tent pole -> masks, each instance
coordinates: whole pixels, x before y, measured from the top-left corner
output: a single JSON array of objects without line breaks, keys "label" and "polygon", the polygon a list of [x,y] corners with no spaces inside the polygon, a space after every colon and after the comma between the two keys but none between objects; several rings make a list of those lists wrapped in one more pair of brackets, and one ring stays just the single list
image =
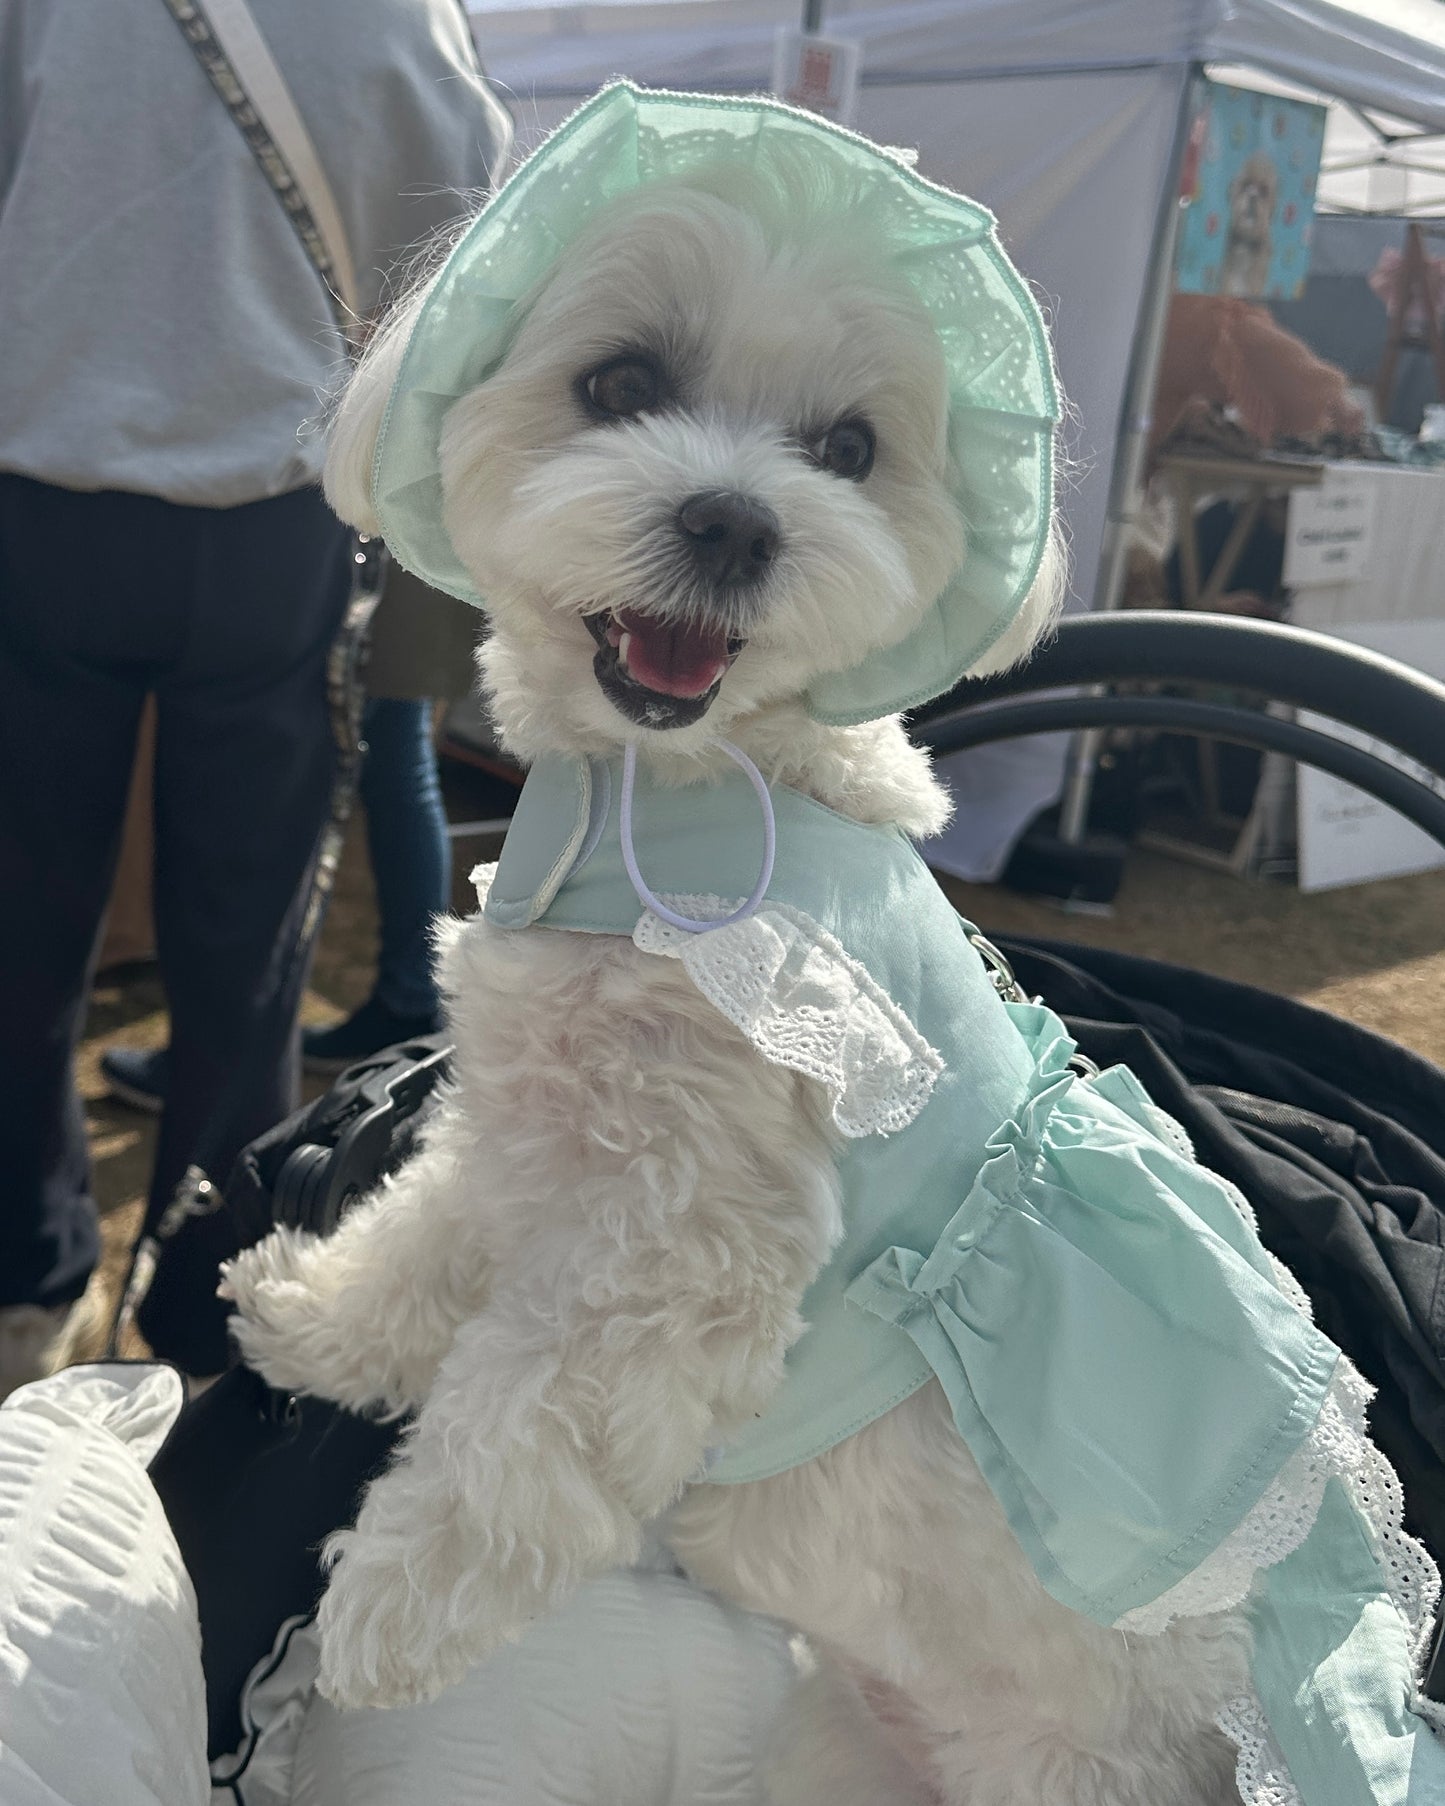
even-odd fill
[{"label": "tent pole", "polygon": [[802,27],[805,34],[816,35],[820,32],[823,20],[823,0],[804,0]]},{"label": "tent pole", "polygon": [[[1152,408],[1173,288],[1174,260],[1182,211],[1179,192],[1192,121],[1201,95],[1202,64],[1192,64],[1182,88],[1181,105],[1169,161],[1140,315],[1140,325],[1131,365],[1095,592],[1095,610],[1112,610],[1118,607],[1126,572],[1130,530],[1143,502],[1143,475],[1152,423]],[[1074,737],[1060,818],[1059,839],[1066,844],[1078,844],[1084,837],[1095,772],[1104,737],[1096,728]]]}]

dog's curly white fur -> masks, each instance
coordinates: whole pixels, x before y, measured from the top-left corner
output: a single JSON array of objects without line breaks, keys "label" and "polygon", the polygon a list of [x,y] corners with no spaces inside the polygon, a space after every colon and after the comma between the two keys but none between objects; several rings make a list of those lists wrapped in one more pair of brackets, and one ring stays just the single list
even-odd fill
[{"label": "dog's curly white fur", "polygon": [[[590,1575],[635,1557],[641,1523],[669,1510],[672,1545],[702,1582],[799,1625],[838,1664],[809,1688],[775,1767],[778,1802],[942,1801],[967,1806],[1212,1806],[1234,1797],[1232,1752],[1212,1720],[1243,1683],[1248,1647],[1242,1621],[1226,1615],[1134,1640],[1067,1613],[1039,1585],[932,1385],[819,1460],[754,1486],[690,1488],[707,1449],[767,1402],[799,1324],[799,1299],[839,1232],[834,1131],[812,1081],[764,1062],[670,962],[615,938],[498,930],[480,917],[442,929],[439,963],[456,1050],[450,1087],[421,1154],[322,1243],[283,1229],[229,1266],[244,1355],[277,1384],[391,1412],[420,1406],[393,1467],[371,1487],[354,1530],[339,1535],[321,1615],[324,1691],[340,1704],[392,1704],[432,1695]],[[946,486],[946,378],[934,329],[883,254],[886,222],[855,208],[844,234],[807,209],[804,182],[784,206],[736,172],[702,169],[691,180],[605,207],[534,298],[502,367],[450,411],[442,445],[448,529],[492,616],[482,667],[502,735],[518,753],[612,754],[630,739],[664,782],[707,781],[725,733],[769,774],[854,817],[926,833],[946,819],[946,797],[895,719],[844,729],[813,721],[801,698],[817,673],[850,668],[909,630],[965,556]],[[746,642],[701,718],[660,727],[626,718],[593,676],[597,646],[583,618],[616,607],[678,619],[690,609],[666,525],[688,495],[743,491],[777,517],[778,552],[746,597]],[[370,472],[381,416],[411,319],[405,310],[364,361],[335,422],[327,489],[343,516],[371,527]],[[586,373],[635,352],[665,374],[666,402],[607,419],[587,407]],[[1063,578],[1053,543],[1030,599],[989,666],[1019,657],[1053,618]],[[866,419],[877,443],[865,481],[826,468],[815,445],[842,419]]]}]

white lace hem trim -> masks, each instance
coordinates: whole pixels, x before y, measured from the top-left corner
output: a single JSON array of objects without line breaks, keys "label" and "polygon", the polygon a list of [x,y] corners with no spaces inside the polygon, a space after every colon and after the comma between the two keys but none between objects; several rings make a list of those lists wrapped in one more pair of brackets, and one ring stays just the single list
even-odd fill
[{"label": "white lace hem trim", "polygon": [[[1120,1619],[1120,1628],[1156,1635],[1176,1618],[1227,1609],[1244,1601],[1256,1571],[1275,1564],[1301,1545],[1312,1527],[1329,1477],[1338,1476],[1375,1532],[1389,1590],[1405,1623],[1415,1674],[1419,1675],[1427,1658],[1441,1579],[1427,1550],[1403,1530],[1403,1492],[1392,1468],[1367,1435],[1366,1412],[1374,1390],[1342,1354],[1315,1427],[1250,1513],[1201,1566],[1166,1593]],[[1313,1318],[1309,1299],[1294,1275],[1273,1255],[1267,1256],[1278,1288],[1304,1317]],[[1244,1195],[1231,1182],[1221,1181],[1243,1221],[1257,1235],[1256,1215]],[[1437,1728],[1445,1728],[1445,1709],[1420,1696],[1414,1704],[1420,1716]],[[1190,1158],[1194,1152],[1183,1129],[1164,1116]]]},{"label": "white lace hem trim", "polygon": [[[752,917],[700,934],[678,930],[646,910],[634,930],[633,941],[641,951],[679,959],[696,987],[766,1060],[813,1078],[828,1090],[835,1126],[848,1138],[901,1131],[923,1111],[945,1062],[894,1001],[832,935],[805,912],[770,901]],[[736,904],[716,896],[666,896],[670,908],[700,920],[726,915]]]},{"label": "white lace hem trim", "polygon": [[[1412,1668],[1417,1684],[1429,1657],[1436,1609],[1440,1599],[1441,1577],[1425,1547],[1403,1530],[1404,1497],[1400,1481],[1385,1457],[1362,1432],[1358,1464],[1342,1477],[1356,1505],[1376,1534],[1388,1587],[1405,1626]],[[1445,1707],[1423,1695],[1417,1685],[1411,1709],[1438,1733],[1445,1734]],[[1355,1378],[1368,1397],[1373,1395],[1358,1374]]]},{"label": "white lace hem trim", "polygon": [[[1311,1445],[1325,1467],[1312,1473],[1308,1487],[1316,1502],[1303,1529],[1308,1533],[1329,1476],[1337,1474],[1375,1534],[1389,1592],[1403,1621],[1416,1686],[1411,1708],[1437,1735],[1445,1735],[1445,1708],[1420,1692],[1417,1684],[1427,1658],[1441,1580],[1426,1549],[1402,1529],[1403,1493],[1397,1476],[1365,1431],[1365,1413],[1373,1391],[1343,1355]],[[1236,1786],[1242,1806],[1305,1806],[1257,1696],[1252,1692],[1235,1699],[1217,1715],[1216,1724],[1237,1745]],[[1282,1482],[1292,1463],[1280,1472]]]},{"label": "white lace hem trim", "polygon": [[[1262,1499],[1206,1561],[1165,1593],[1119,1619],[1118,1628],[1142,1634],[1158,1634],[1177,1618],[1227,1610],[1244,1602],[1257,1572],[1276,1564],[1300,1546],[1312,1529],[1328,1480],[1338,1477],[1374,1533],[1386,1585],[1404,1624],[1412,1667],[1418,1680],[1427,1658],[1442,1584],[1427,1549],[1403,1529],[1404,1496],[1397,1475],[1366,1433],[1366,1412],[1374,1391],[1343,1355],[1311,1435],[1282,1468]],[[1417,1692],[1412,1708],[1436,1730],[1445,1732],[1445,1709]]]},{"label": "white lace hem trim", "polygon": [[1216,1725],[1236,1746],[1236,1788],[1243,1806],[1304,1806],[1304,1802],[1269,1726],[1257,1696],[1251,1693],[1235,1698],[1216,1715]]},{"label": "white lace hem trim", "polygon": [[1348,1481],[1365,1463],[1369,1447],[1364,1429],[1365,1413],[1372,1390],[1342,1356],[1311,1432],[1280,1469],[1256,1504],[1209,1556],[1165,1592],[1120,1617],[1115,1628],[1142,1635],[1160,1635],[1178,1618],[1199,1616],[1231,1609],[1245,1601],[1257,1572],[1281,1562],[1305,1541],[1316,1519],[1328,1480],[1336,1474]]},{"label": "white lace hem trim", "polygon": [[[1425,1547],[1403,1529],[1403,1492],[1396,1474],[1366,1433],[1366,1413],[1374,1391],[1343,1354],[1312,1434],[1284,1467],[1264,1497],[1210,1558],[1173,1588],[1121,1620],[1120,1627],[1150,1634],[1164,1630],[1175,1618],[1228,1609],[1243,1602],[1258,1570],[1274,1565],[1301,1545],[1313,1526],[1329,1478],[1338,1477],[1374,1533],[1386,1584],[1403,1623],[1416,1686],[1411,1708],[1437,1735],[1445,1736],[1445,1707],[1424,1695],[1417,1684],[1429,1655],[1442,1579]],[[1257,1696],[1251,1692],[1229,1703],[1215,1721],[1237,1748],[1236,1784],[1242,1806],[1304,1806]],[[1309,1299],[1289,1268],[1268,1255],[1278,1288],[1307,1319],[1313,1317]],[[1241,1218],[1257,1233],[1254,1211],[1237,1186],[1222,1181]],[[1194,1154],[1184,1131],[1167,1118],[1187,1153]]]}]

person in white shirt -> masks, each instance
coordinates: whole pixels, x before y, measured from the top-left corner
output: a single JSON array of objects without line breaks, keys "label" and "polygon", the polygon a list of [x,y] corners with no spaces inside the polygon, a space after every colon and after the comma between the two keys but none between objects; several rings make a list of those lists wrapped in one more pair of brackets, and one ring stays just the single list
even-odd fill
[{"label": "person in white shirt", "polygon": [[[351,541],[316,487],[325,439],[319,423],[346,356],[321,283],[289,219],[162,0],[0,0],[0,1023],[0,1395],[39,1368],[43,1348],[84,1288],[99,1251],[84,1127],[70,1066],[120,835],[142,704],[156,697],[156,918],[173,1058],[150,1201],[151,1221],[166,1204],[243,1058],[254,1079],[226,1107],[228,1141],[214,1169],[294,1103],[294,988],[276,982],[297,935],[334,772],[324,664],[352,585]],[[252,10],[316,146],[349,238],[364,311],[380,311],[419,245],[463,213],[498,171],[511,128],[480,72],[460,0],[252,0]],[[224,1330],[202,1237],[158,1272],[141,1324],[156,1351],[199,1373],[225,1364]]]}]

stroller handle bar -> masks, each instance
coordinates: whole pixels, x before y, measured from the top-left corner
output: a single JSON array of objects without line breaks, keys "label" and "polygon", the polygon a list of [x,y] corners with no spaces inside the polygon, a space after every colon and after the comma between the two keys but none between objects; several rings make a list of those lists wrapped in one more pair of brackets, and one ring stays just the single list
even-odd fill
[{"label": "stroller handle bar", "polygon": [[[1393,807],[1445,846],[1445,685],[1395,660],[1314,630],[1227,616],[1150,610],[1065,617],[1053,639],[1015,670],[984,680],[969,680],[910,718],[912,737],[938,755],[1039,732],[1106,727],[1151,727],[1203,735],[1282,753],[1336,775]],[[1107,687],[1122,683],[1183,684],[1221,688],[1308,710],[1375,744],[1343,737],[1230,700],[1192,700],[1164,694],[1115,694]],[[1092,686],[1091,693],[1051,694],[1069,686]]]}]

